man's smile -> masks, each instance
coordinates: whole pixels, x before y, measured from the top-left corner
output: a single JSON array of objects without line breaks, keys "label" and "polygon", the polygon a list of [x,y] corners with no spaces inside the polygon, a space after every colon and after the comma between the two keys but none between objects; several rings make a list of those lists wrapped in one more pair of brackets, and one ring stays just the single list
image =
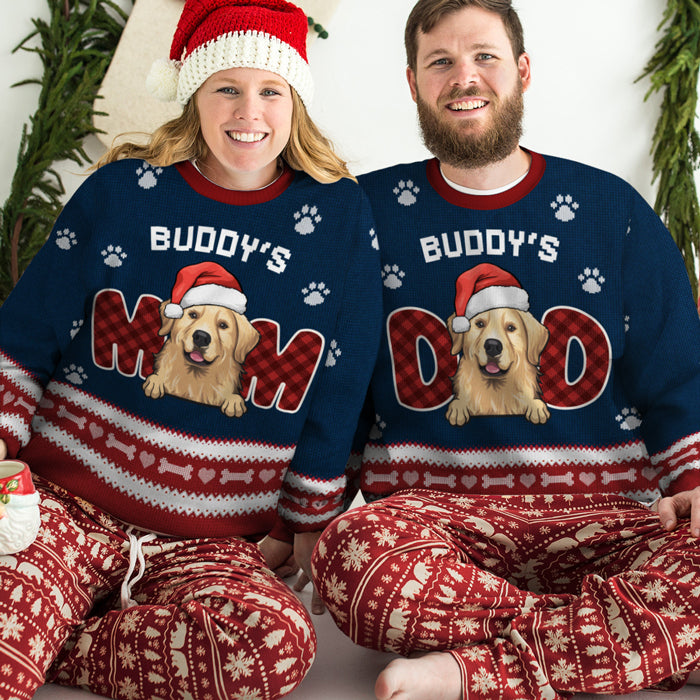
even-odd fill
[{"label": "man's smile", "polygon": [[484,100],[468,100],[466,101],[455,102],[448,105],[447,104],[447,108],[452,111],[471,111],[479,109],[484,107],[489,103]]}]

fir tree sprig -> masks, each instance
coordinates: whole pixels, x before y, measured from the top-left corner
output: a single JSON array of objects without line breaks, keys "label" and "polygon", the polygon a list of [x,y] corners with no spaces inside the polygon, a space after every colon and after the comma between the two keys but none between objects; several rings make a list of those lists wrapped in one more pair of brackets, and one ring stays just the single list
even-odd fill
[{"label": "fir tree sprig", "polygon": [[316,22],[311,16],[307,16],[309,27],[313,28],[321,39],[327,39],[329,35],[326,29],[320,24]]},{"label": "fir tree sprig", "polygon": [[84,137],[97,131],[92,122],[96,95],[125,25],[127,16],[113,0],[46,0],[50,10],[50,20],[33,19],[34,30],[13,49],[37,53],[43,65],[43,78],[20,81],[13,87],[36,83],[41,87],[37,109],[23,128],[17,162],[9,196],[0,212],[0,302],[6,298],[24,270],[46,239],[62,207],[61,198],[65,192],[60,176],[55,167],[56,162],[68,160],[81,166],[91,162],[83,147]]},{"label": "fir tree sprig", "polygon": [[700,210],[694,176],[694,172],[700,167],[700,138],[695,127],[698,99],[698,79],[700,71],[700,0],[669,0],[659,30],[666,25],[665,32],[655,47],[655,52],[639,79],[649,76],[652,84],[645,98],[657,92],[663,92],[662,110],[655,131],[652,147],[654,180],[659,182],[655,208],[670,231],[684,258],[696,300],[698,293],[698,282],[695,267],[700,249]]}]

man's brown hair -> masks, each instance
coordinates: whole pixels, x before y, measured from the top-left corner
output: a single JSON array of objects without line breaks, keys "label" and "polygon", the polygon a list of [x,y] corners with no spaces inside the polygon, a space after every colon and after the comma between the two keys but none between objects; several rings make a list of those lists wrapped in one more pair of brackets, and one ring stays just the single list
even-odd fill
[{"label": "man's brown hair", "polygon": [[418,43],[418,32],[428,33],[445,16],[451,14],[468,7],[477,7],[498,14],[502,20],[511,44],[514,56],[516,60],[525,52],[523,30],[520,20],[512,5],[511,0],[419,0],[412,10],[406,23],[405,36],[405,44],[408,66],[414,71],[416,70]]}]

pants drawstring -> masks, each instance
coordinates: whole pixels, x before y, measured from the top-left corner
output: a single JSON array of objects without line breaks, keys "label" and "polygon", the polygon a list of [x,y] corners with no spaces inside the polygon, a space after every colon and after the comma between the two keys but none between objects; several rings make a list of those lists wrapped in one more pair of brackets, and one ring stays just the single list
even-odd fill
[{"label": "pants drawstring", "polygon": [[[129,567],[121,587],[121,608],[126,609],[137,605],[137,602],[131,598],[131,589],[142,577],[145,571],[145,560],[142,548],[145,543],[151,541],[157,537],[154,533],[148,533],[138,537],[128,530],[127,532],[129,539],[129,556],[130,558]],[[138,560],[139,566],[139,570],[136,576],[131,578]]]}]

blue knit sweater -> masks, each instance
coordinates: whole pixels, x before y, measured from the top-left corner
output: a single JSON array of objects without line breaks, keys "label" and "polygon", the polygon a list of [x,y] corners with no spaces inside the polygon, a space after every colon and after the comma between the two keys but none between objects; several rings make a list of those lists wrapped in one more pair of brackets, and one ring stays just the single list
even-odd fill
[{"label": "blue knit sweater", "polygon": [[141,161],[125,160],[102,167],[88,178],[66,206],[47,241],[0,310],[0,382],[3,398],[0,431],[12,455],[23,459],[38,473],[127,522],[158,532],[187,536],[254,536],[270,530],[279,515],[291,531],[320,530],[342,507],[345,461],[376,353],[380,324],[378,252],[369,203],[359,187],[349,179],[323,186],[304,174],[287,169],[279,180],[260,192],[235,192],[222,189],[205,180],[190,163],[157,169]]},{"label": "blue knit sweater", "polygon": [[700,324],[679,250],[654,212],[630,186],[611,174],[570,161],[532,153],[532,167],[524,180],[506,192],[485,196],[464,194],[446,184],[436,160],[395,166],[359,178],[372,203],[381,248],[385,323],[377,367],[371,386],[371,429],[362,464],[362,488],[370,499],[407,487],[427,487],[468,493],[613,492],[646,501],[658,495],[700,485]]}]

